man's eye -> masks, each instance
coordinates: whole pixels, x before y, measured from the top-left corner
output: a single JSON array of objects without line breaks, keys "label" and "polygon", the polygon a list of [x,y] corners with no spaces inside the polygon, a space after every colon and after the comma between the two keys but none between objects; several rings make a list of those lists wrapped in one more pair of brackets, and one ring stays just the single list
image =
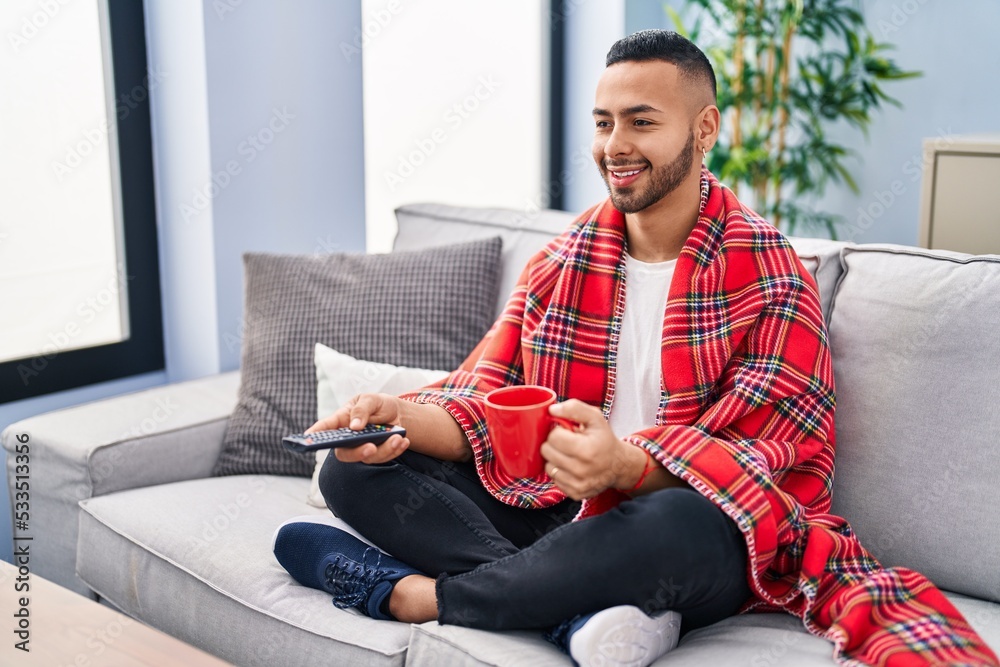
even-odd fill
[{"label": "man's eye", "polygon": [[644,126],[647,125],[652,125],[649,121],[641,119],[637,119],[635,122],[636,125]]},{"label": "man's eye", "polygon": [[596,127],[599,128],[605,128],[610,126],[609,122],[607,121],[596,121]]}]

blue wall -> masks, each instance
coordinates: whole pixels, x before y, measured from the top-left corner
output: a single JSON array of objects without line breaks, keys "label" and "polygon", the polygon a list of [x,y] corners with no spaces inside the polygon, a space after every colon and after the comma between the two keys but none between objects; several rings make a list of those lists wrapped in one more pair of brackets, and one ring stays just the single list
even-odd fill
[{"label": "blue wall", "polygon": [[[887,84],[886,91],[902,103],[901,110],[889,105],[872,123],[867,142],[862,133],[841,127],[830,136],[858,153],[858,159],[847,164],[862,189],[858,196],[845,187],[831,188],[819,207],[844,218],[845,228],[840,237],[860,242],[887,242],[914,245],[918,238],[923,139],[949,134],[964,134],[1000,131],[1000,88],[997,84],[1000,67],[1000,42],[994,33],[1000,22],[1000,4],[992,0],[969,0],[959,3],[932,2],[928,0],[865,0],[861,3],[868,25],[877,39],[897,46],[889,55],[904,69],[923,71],[924,77]],[[626,0],[625,32],[654,27],[674,27],[663,12],[664,3],[681,10],[686,6],[683,0]],[[879,202],[890,202],[881,215],[869,222],[864,218],[859,225],[859,212]],[[594,192],[594,198],[603,196],[603,192]]]},{"label": "blue wall", "polygon": [[220,17],[211,1],[204,4],[212,173],[222,173],[231,160],[241,165],[240,173],[213,201],[219,360],[222,371],[239,368],[242,324],[242,252],[251,251],[290,253],[363,252],[365,248],[364,171],[361,58],[346,59],[340,45],[352,44],[361,22],[361,0],[330,2],[326,0],[298,0],[291,12],[284,2],[242,3],[234,11]]},{"label": "blue wall", "polygon": [[[845,217],[849,224],[861,230],[850,235],[857,242],[887,242],[914,245],[918,239],[923,140],[949,134],[963,134],[1000,131],[1000,88],[997,84],[1000,67],[1000,44],[995,33],[1000,23],[1000,5],[992,0],[967,0],[962,3],[873,1],[863,2],[867,21],[877,38],[897,45],[892,57],[904,68],[924,72],[921,78],[896,83],[890,93],[901,102],[902,108],[889,107],[871,125],[869,141],[854,133],[849,145],[861,154],[853,170],[862,192],[858,196],[843,188],[831,192],[824,203],[829,210]],[[894,182],[901,193],[867,229],[858,224],[859,208],[866,209],[892,195]],[[903,11],[901,7],[916,6],[912,15]]]}]

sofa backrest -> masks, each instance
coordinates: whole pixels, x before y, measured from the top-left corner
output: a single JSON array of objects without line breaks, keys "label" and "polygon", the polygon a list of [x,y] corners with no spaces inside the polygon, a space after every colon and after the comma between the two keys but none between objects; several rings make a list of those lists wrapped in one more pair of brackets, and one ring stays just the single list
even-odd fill
[{"label": "sofa backrest", "polygon": [[[816,279],[830,334],[837,394],[837,456],[833,512],[848,519],[864,544],[884,565],[914,568],[948,590],[1000,602],[1000,525],[992,509],[1000,504],[1000,367],[1000,256],[978,257],[898,246],[850,245],[825,239],[789,238],[804,265]],[[397,209],[399,228],[394,250],[416,249],[496,235],[504,240],[500,310],[528,258],[574,219],[572,214],[546,210],[530,215],[512,210],[468,208],[417,203]]]},{"label": "sofa backrest", "polygon": [[500,235],[503,244],[502,257],[501,282],[496,310],[498,316],[516,284],[519,274],[530,258],[569,225],[577,217],[569,213],[547,209],[532,211],[518,211],[509,209],[462,207],[428,203],[403,205],[395,210],[399,229],[394,241],[393,250],[414,250]]},{"label": "sofa backrest", "polygon": [[904,566],[920,571],[942,588],[1000,602],[1000,522],[996,517],[1000,491],[1000,256],[973,256],[899,246],[861,245],[843,250],[844,273],[834,297],[829,329],[837,394],[836,426],[837,446],[833,512],[847,518],[865,546],[886,566]]},{"label": "sofa backrest", "polygon": [[787,237],[803,264],[816,281],[825,320],[829,323],[834,293],[842,273],[841,252],[848,244],[843,242],[824,239],[797,237]]},{"label": "sofa backrest", "polygon": [[[398,229],[392,250],[416,250],[499,235],[503,240],[501,281],[496,313],[499,314],[527,261],[549,241],[559,234],[577,217],[573,214],[549,209],[520,211],[511,209],[464,207],[433,203],[416,203],[402,206],[396,209]],[[839,254],[845,243],[819,239],[789,237],[803,263],[817,281],[825,314],[829,316],[829,307],[840,273]]]}]

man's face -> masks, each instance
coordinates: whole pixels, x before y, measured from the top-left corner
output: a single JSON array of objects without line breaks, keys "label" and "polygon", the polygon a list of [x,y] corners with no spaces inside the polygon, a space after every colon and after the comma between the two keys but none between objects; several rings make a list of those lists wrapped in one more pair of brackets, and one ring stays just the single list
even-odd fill
[{"label": "man's face", "polygon": [[652,206],[677,189],[692,172],[695,153],[693,123],[695,113],[688,86],[682,81],[677,66],[661,61],[621,62],[606,68],[598,84],[594,112],[595,134],[592,152],[616,208],[625,213],[636,213]]}]

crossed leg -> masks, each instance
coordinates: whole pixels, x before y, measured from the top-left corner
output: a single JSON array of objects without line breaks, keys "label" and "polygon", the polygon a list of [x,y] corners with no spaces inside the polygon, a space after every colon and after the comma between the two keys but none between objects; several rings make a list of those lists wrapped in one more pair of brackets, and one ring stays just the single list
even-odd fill
[{"label": "crossed leg", "polygon": [[750,595],[746,582],[747,553],[745,543],[734,523],[709,501],[690,488],[669,488],[629,501],[600,516],[571,523],[578,505],[568,501],[544,510],[516,508],[497,501],[481,486],[472,464],[445,462],[409,451],[395,460],[382,465],[345,464],[329,456],[320,476],[320,487],[331,509],[372,542],[428,576],[413,575],[398,581],[388,606],[397,619],[416,623],[437,618],[440,622],[492,630],[549,628],[570,617],[620,605],[634,605],[649,614],[669,608],[682,614],[684,631],[707,625],[734,614]]}]

